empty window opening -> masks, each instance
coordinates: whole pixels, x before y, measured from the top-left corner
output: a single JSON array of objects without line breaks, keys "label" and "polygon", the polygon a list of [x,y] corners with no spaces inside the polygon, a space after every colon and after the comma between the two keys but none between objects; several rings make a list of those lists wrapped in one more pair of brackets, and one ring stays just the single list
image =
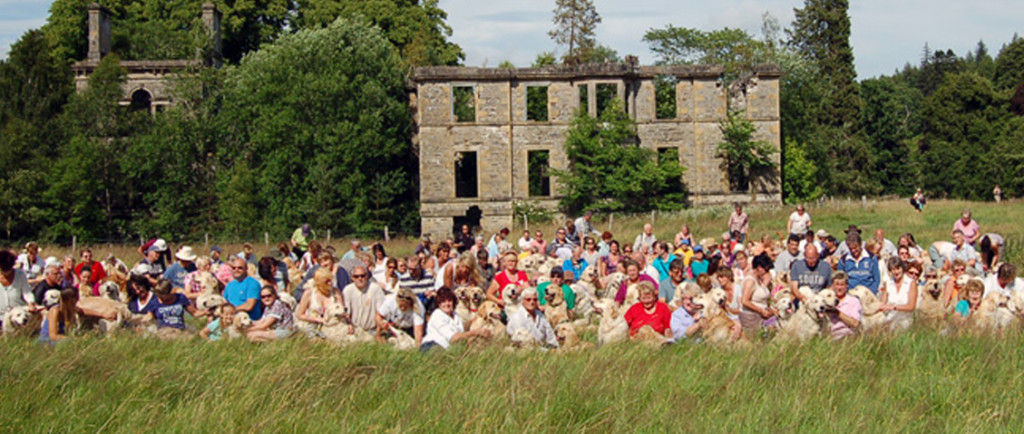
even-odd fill
[{"label": "empty window opening", "polygon": [[677,77],[666,75],[656,76],[654,80],[656,103],[656,119],[675,119],[677,116],[677,103],[676,92],[678,81]]},{"label": "empty window opening", "polygon": [[455,164],[455,172],[456,198],[476,198],[478,194],[477,157],[477,152],[458,152]]},{"label": "empty window opening", "polygon": [[661,147],[657,149],[657,161],[659,165],[670,164],[678,164],[679,158],[679,147]]},{"label": "empty window opening", "polygon": [[548,121],[548,86],[526,86],[526,119],[529,121],[540,121],[544,122]]},{"label": "empty window opening", "polygon": [[133,111],[141,110],[150,111],[152,103],[152,98],[149,92],[143,89],[139,89],[132,93],[131,97],[130,110]]},{"label": "empty window opening", "polygon": [[475,122],[475,92],[473,86],[452,86],[452,109],[455,122]]},{"label": "empty window opening", "polygon": [[453,221],[452,234],[457,234],[461,232],[462,225],[468,225],[471,231],[475,232],[479,232],[479,229],[482,216],[482,211],[478,206],[474,205],[467,209],[464,216],[457,216],[453,217]]},{"label": "empty window opening", "polygon": [[577,86],[578,91],[579,95],[579,106],[581,110],[585,113],[589,113],[589,88],[587,84],[582,84]]},{"label": "empty window opening", "polygon": [[529,192],[529,196],[551,196],[549,170],[550,166],[549,151],[545,150],[529,151],[528,156]]},{"label": "empty window opening", "polygon": [[597,114],[599,115],[607,109],[617,97],[618,93],[617,85],[613,83],[596,84]]}]

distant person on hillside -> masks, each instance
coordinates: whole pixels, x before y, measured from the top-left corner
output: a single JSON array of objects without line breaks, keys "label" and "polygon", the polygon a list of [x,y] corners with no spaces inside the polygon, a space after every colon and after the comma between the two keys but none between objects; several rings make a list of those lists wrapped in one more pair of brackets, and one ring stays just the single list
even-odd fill
[{"label": "distant person on hillside", "polygon": [[811,227],[813,223],[811,217],[806,211],[804,206],[801,203],[792,214],[791,214],[787,223],[787,229],[788,233],[800,237],[804,235]]},{"label": "distant person on hillside", "polygon": [[309,241],[316,237],[308,222],[294,231],[291,237],[290,241],[292,245],[292,250],[297,257],[302,257],[308,249]]},{"label": "distant person on hillside", "polygon": [[997,204],[1001,202],[1002,196],[1002,191],[999,185],[997,183],[993,189],[993,193],[994,199]]},{"label": "distant person on hillside", "polygon": [[910,200],[910,203],[915,210],[919,213],[922,212],[923,208],[926,203],[926,199],[921,189],[919,187],[913,196]]},{"label": "distant person on hillside", "polygon": [[735,213],[731,214],[728,223],[728,229],[733,240],[740,243],[744,243],[746,240],[747,234],[749,230],[749,217],[743,210],[741,204],[737,203],[734,206]]},{"label": "distant person on hillside", "polygon": [[972,219],[972,215],[970,210],[966,209],[962,213],[962,217],[954,223],[951,233],[954,233],[958,230],[962,232],[966,242],[972,246],[975,246],[976,242],[980,237],[980,230],[977,221]]}]

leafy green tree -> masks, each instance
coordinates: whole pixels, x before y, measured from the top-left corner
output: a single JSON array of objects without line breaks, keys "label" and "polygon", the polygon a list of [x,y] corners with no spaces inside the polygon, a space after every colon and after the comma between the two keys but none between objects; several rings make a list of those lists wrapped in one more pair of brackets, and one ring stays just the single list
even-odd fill
[{"label": "leafy green tree", "polygon": [[587,63],[591,57],[594,50],[597,45],[595,34],[597,24],[601,23],[601,18],[597,12],[592,0],[555,0],[556,6],[553,12],[553,20],[554,28],[547,33],[555,43],[567,47],[566,53],[563,57],[563,62],[569,64]]},{"label": "leafy green tree", "polygon": [[1014,89],[1019,85],[1024,82],[1024,39],[1016,39],[1001,49],[995,62],[994,83],[998,89],[1005,90],[1010,89]]},{"label": "leafy green tree", "polygon": [[975,199],[986,197],[991,189],[990,180],[979,174],[979,168],[985,165],[985,157],[1000,135],[998,126],[1011,116],[1005,106],[1005,100],[989,81],[973,73],[950,74],[932,95],[925,99],[922,115],[924,135],[920,143],[922,186],[934,194],[944,193],[953,197]]},{"label": "leafy green tree", "polygon": [[379,28],[387,40],[397,47],[406,65],[413,66],[436,65],[456,65],[463,61],[465,57],[462,47],[449,41],[453,31],[446,23],[447,13],[439,7],[437,0],[297,0],[294,23],[296,29],[310,29],[327,26],[339,18],[353,19],[360,16]]},{"label": "leafy green tree", "polygon": [[804,8],[794,9],[795,19],[791,29],[786,30],[790,37],[790,44],[803,56],[815,64],[823,87],[817,119],[818,125],[841,127],[856,130],[859,119],[860,101],[852,48],[849,42],[851,25],[848,12],[849,6],[848,0],[804,0]]},{"label": "leafy green tree", "polygon": [[721,64],[725,70],[726,80],[731,81],[744,71],[750,70],[753,65],[767,61],[766,45],[743,30],[726,28],[718,30],[708,31],[692,28],[682,28],[669,25],[662,29],[649,29],[642,39],[658,57],[658,64]]},{"label": "leafy green tree", "polygon": [[819,170],[819,166],[810,158],[805,150],[806,146],[788,139],[783,146],[783,199],[787,204],[800,203],[819,199],[824,193],[824,187],[822,182],[822,176]]},{"label": "leafy green tree", "polygon": [[556,57],[554,52],[542,52],[538,53],[531,67],[536,68],[554,65],[556,61]]},{"label": "leafy green tree", "polygon": [[[305,29],[286,36],[243,59],[241,64],[227,73],[222,116],[230,121],[230,138],[220,149],[222,186],[229,183],[233,169],[244,163],[253,171],[258,222],[267,230],[285,230],[301,220],[342,233],[380,231],[385,224],[396,230],[409,229],[398,225],[409,221],[408,214],[415,213],[415,161],[410,143],[411,119],[405,87],[405,66],[396,49],[383,36],[380,29],[362,20],[339,20],[324,28]],[[234,217],[222,214],[225,221]]]},{"label": "leafy green tree", "polygon": [[677,209],[686,205],[686,192],[682,182],[683,168],[676,163],[666,161],[659,164],[654,151],[639,146],[635,122],[623,111],[619,101],[611,101],[609,109],[603,111],[598,118],[594,118],[581,111],[576,112],[566,138],[565,147],[569,163],[565,170],[552,169],[551,173],[558,178],[561,196],[560,205],[569,215],[576,215],[585,210],[628,212],[640,212],[655,209]]},{"label": "leafy green tree", "polygon": [[3,174],[0,178],[0,229],[8,240],[34,236],[41,229],[44,205],[40,187],[45,185],[59,140],[53,131],[57,129],[57,119],[72,90],[71,72],[65,63],[53,57],[42,32],[33,29],[25,33],[12,47],[7,59],[0,60],[0,166]]},{"label": "leafy green tree", "polygon": [[151,120],[149,112],[132,112],[118,105],[126,73],[120,66],[120,58],[116,55],[107,55],[90,77],[86,89],[72,97],[60,119],[63,140],[45,196],[50,204],[47,210],[50,226],[44,233],[51,239],[67,239],[74,235],[83,240],[107,240],[125,237],[129,232],[127,224],[134,206],[132,185],[125,174],[123,157],[131,146],[133,135],[145,133]]},{"label": "leafy green tree", "polygon": [[770,156],[777,152],[769,143],[752,139],[756,129],[753,123],[746,119],[743,112],[734,110],[727,113],[727,118],[719,123],[719,128],[723,135],[723,140],[717,147],[716,157],[722,159],[722,169],[727,172],[731,191],[747,191],[752,178],[775,166]]},{"label": "leafy green tree", "polygon": [[889,194],[911,195],[914,191],[917,174],[917,168],[911,157],[913,139],[919,134],[921,127],[921,102],[923,98],[919,90],[899,79],[890,77],[883,77],[861,81],[861,87],[864,104],[862,111],[862,125],[870,142],[875,164],[872,170],[872,178],[878,181],[883,191]]}]

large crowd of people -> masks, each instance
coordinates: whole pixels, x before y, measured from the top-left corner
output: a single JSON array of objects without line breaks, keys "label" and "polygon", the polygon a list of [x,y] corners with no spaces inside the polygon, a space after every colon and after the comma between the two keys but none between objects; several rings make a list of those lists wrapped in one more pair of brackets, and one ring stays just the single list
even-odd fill
[{"label": "large crowd of people", "polygon": [[[590,212],[557,228],[549,241],[542,231],[526,231],[515,241],[505,228],[486,238],[465,226],[443,241],[424,236],[412,255],[405,258],[390,257],[380,242],[365,247],[356,239],[345,254],[319,242],[309,225],[304,225],[270,254],[259,258],[248,243],[238,253],[227,255],[216,245],[200,257],[191,246],[180,246],[172,253],[164,239],[153,239],[138,247],[139,257],[131,267],[111,254],[99,261],[87,247],[74,256],[42,258],[37,244],[29,242],[21,253],[0,249],[0,306],[5,334],[36,320],[38,341],[54,345],[91,320],[116,324],[120,328],[169,339],[196,336],[212,341],[241,336],[255,342],[304,337],[342,342],[379,341],[424,350],[450,347],[461,342],[501,341],[553,349],[565,344],[563,323],[575,330],[596,329],[601,322],[621,321],[630,338],[666,343],[702,339],[716,327],[732,342],[763,338],[784,327],[794,311],[819,306],[820,334],[838,339],[872,330],[903,331],[928,308],[940,313],[943,328],[992,321],[983,305],[988,298],[1005,297],[996,307],[1015,315],[1024,311],[1024,303],[1013,302],[1024,286],[1013,264],[1004,263],[1005,243],[1001,235],[984,232],[967,209],[951,226],[950,237],[921,247],[911,233],[900,234],[893,243],[880,228],[869,235],[853,224],[839,237],[819,228],[802,205],[788,217],[784,239],[748,238],[750,218],[737,204],[719,236],[697,240],[685,224],[671,239],[659,240],[650,222],[627,244],[592,226]],[[818,303],[826,291],[831,301]]]}]

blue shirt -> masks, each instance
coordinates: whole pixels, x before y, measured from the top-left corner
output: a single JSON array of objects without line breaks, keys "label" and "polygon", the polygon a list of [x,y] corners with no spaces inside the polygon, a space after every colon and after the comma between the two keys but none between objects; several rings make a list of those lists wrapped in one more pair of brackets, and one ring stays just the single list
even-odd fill
[{"label": "blue shirt", "polygon": [[877,294],[880,282],[880,277],[878,259],[862,251],[861,257],[855,260],[851,255],[844,255],[837,265],[837,270],[846,272],[849,277],[849,288],[853,289],[859,286],[865,286],[875,294]]},{"label": "blue shirt", "polygon": [[191,304],[185,295],[178,293],[173,302],[166,304],[162,303],[158,298],[154,296],[156,303],[150,303],[142,313],[152,313],[157,322],[157,328],[173,328],[181,330],[185,329],[184,313],[186,312],[186,307]]},{"label": "blue shirt", "polygon": [[571,272],[573,275],[573,282],[578,281],[581,276],[583,271],[589,266],[586,260],[581,258],[576,266],[573,265],[573,261],[571,258],[564,261],[562,267],[564,272]]},{"label": "blue shirt", "polygon": [[191,264],[189,268],[185,268],[178,261],[167,267],[163,277],[172,282],[172,288],[184,288],[184,281],[186,276],[189,272],[196,271],[195,265]]},{"label": "blue shirt", "polygon": [[656,268],[659,274],[659,280],[666,280],[669,276],[669,266],[671,262],[675,259],[675,255],[670,255],[668,258],[663,260],[661,257],[657,257],[653,262],[654,267]]},{"label": "blue shirt", "polygon": [[223,295],[228,302],[237,307],[245,304],[248,300],[255,299],[255,304],[253,308],[249,313],[250,318],[254,321],[259,320],[262,316],[262,305],[259,299],[260,290],[261,290],[259,283],[251,277],[247,276],[244,280],[240,281],[236,279],[229,282],[225,288]]},{"label": "blue shirt", "polygon": [[694,279],[701,274],[706,274],[708,271],[709,263],[706,259],[701,261],[693,260],[690,265],[691,271],[692,276]]},{"label": "blue shirt", "polygon": [[686,338],[686,330],[696,322],[693,317],[685,308],[678,308],[672,314],[670,322],[670,326],[673,334],[674,340],[679,341]]}]

